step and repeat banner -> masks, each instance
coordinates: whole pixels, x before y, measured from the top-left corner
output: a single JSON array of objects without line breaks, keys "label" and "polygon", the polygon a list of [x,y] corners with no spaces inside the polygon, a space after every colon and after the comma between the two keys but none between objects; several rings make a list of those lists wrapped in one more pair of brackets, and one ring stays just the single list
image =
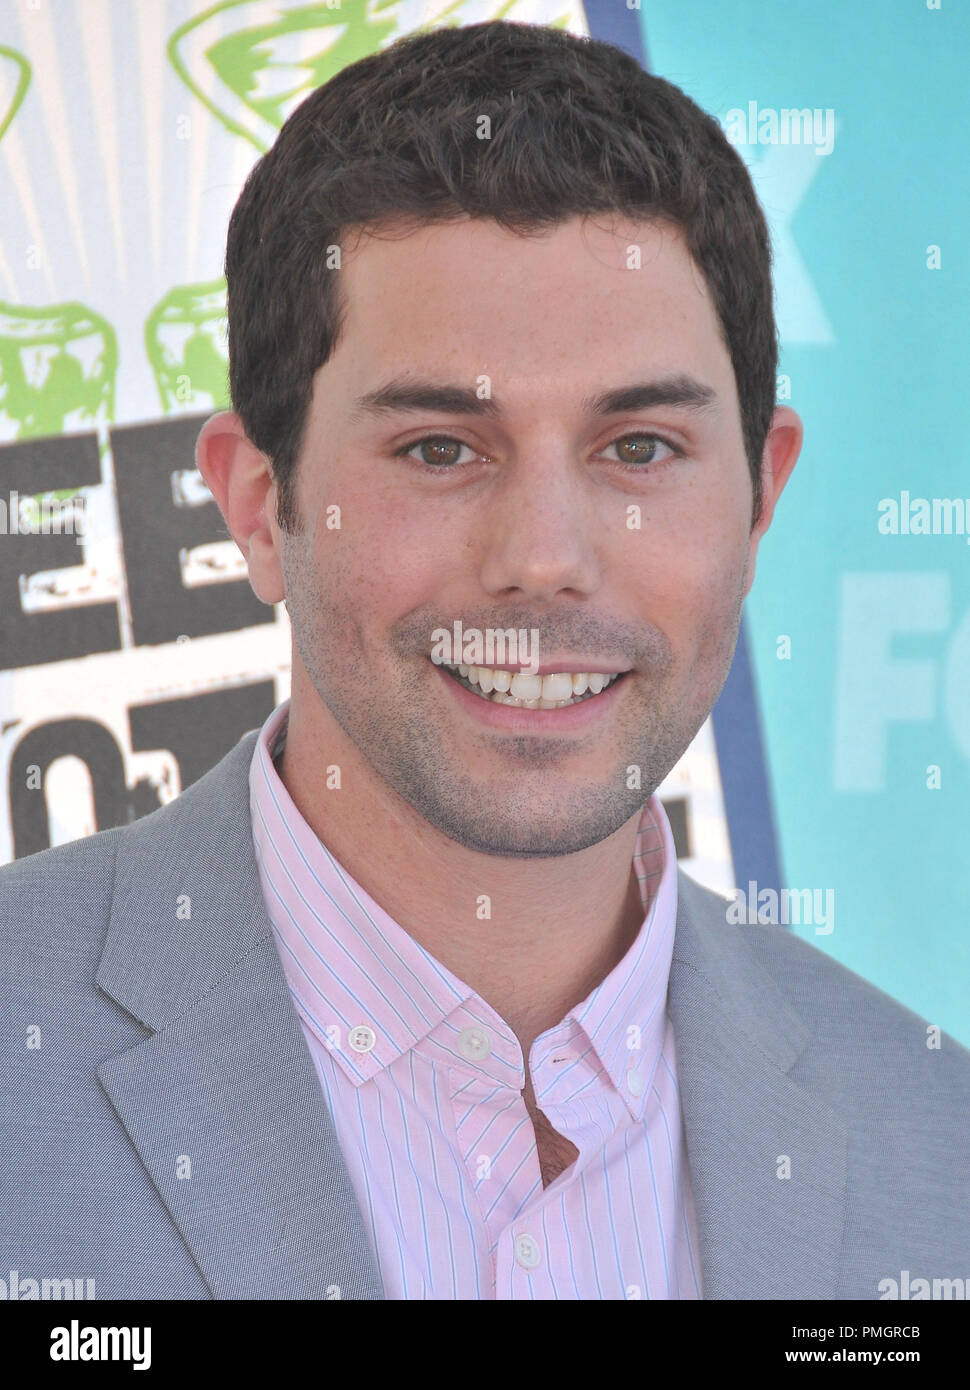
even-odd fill
[{"label": "step and repeat banner", "polygon": [[777,396],[804,416],[806,447],[765,542],[732,673],[713,715],[661,789],[684,868],[715,889],[743,888],[749,909],[793,928],[970,1044],[966,923],[970,651],[966,534],[947,531],[941,501],[969,491],[960,411],[968,324],[954,309],[967,286],[965,232],[969,207],[960,144],[968,104],[958,54],[968,52],[968,21],[951,0],[888,0],[880,7],[826,3],[795,19],[770,0],[726,5],[720,0],[361,0],[307,4],[260,0],[9,0],[0,13],[0,863],[145,815],[179,794],[289,694],[289,632],[285,611],[260,604],[193,459],[202,421],[228,404],[223,267],[227,221],[247,174],[297,104],[342,67],[418,28],[505,19],[556,25],[618,43],[717,117],[748,163],[772,227],[783,360]]}]

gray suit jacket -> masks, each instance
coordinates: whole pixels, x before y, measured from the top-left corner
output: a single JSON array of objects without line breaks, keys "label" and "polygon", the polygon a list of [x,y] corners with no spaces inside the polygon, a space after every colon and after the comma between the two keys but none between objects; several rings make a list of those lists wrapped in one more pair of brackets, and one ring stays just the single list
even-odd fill
[{"label": "gray suit jacket", "polygon": [[[0,1279],[94,1278],[97,1299],[384,1298],[381,1281],[331,1119],[290,997],[262,900],[251,839],[247,773],[257,735],[254,731],[174,802],[135,823],[25,858],[0,870],[5,1065],[0,1074]],[[924,1021],[783,927],[728,926],[724,900],[678,871],[679,904],[668,1003],[674,1029],[691,1182],[697,1214],[703,1296],[710,1299],[879,1298],[882,1279],[970,1277],[970,1053],[944,1034],[941,1049],[928,1049]]]}]

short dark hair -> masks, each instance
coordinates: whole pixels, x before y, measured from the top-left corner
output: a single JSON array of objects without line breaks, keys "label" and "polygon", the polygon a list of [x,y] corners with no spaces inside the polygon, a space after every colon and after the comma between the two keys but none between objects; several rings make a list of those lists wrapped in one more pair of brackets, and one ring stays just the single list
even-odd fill
[{"label": "short dark hair", "polygon": [[[761,511],[761,457],[775,404],[778,346],[773,307],[770,236],[747,169],[718,123],[672,83],[645,72],[631,56],[615,46],[552,27],[497,21],[411,33],[339,71],[291,112],[272,147],[251,170],[229,221],[226,264],[230,396],[249,438],[270,460],[279,491],[278,520],[283,529],[297,529],[293,476],[303,440],[315,373],[335,350],[345,307],[326,255],[351,228],[483,218],[519,234],[541,231],[574,216],[608,212],[680,225],[691,255],[706,277],[735,376],[744,443],[753,485],[752,526]],[[491,139],[477,139],[482,115],[490,117]]]}]

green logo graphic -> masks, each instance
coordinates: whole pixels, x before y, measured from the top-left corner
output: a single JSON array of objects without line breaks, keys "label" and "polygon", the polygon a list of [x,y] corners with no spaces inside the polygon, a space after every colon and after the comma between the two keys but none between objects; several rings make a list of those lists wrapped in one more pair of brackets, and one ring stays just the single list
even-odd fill
[{"label": "green logo graphic", "polygon": [[163,409],[166,413],[182,410],[222,409],[229,403],[226,298],[226,282],[220,279],[209,283],[174,288],[155,306],[145,322],[146,351],[153,370]]},{"label": "green logo graphic", "polygon": [[[250,140],[263,154],[269,149],[289,114],[307,95],[346,66],[379,49],[399,33],[459,25],[466,0],[444,0],[425,23],[406,31],[400,25],[401,0],[344,0],[343,6],[276,4],[276,18],[266,18],[273,8],[260,0],[226,0],[179,26],[168,43],[168,55],[180,77],[227,129]],[[516,0],[498,4],[489,19],[504,19],[516,5]],[[224,33],[227,15],[239,24],[231,34]],[[569,15],[552,22],[559,28],[568,25]]]},{"label": "green logo graphic", "polygon": [[[118,356],[116,337],[111,325],[93,310],[77,302],[37,308],[0,302],[0,442],[65,433],[66,428],[90,431],[113,420]],[[20,53],[0,45],[0,139],[23,104],[31,78],[30,64]],[[37,504],[51,498],[62,500],[74,495],[75,489],[65,489],[27,499]]]},{"label": "green logo graphic", "polygon": [[70,430],[92,430],[113,420],[118,355],[115,334],[108,321],[78,302],[38,308],[0,303],[0,441],[55,435]]},{"label": "green logo graphic", "polygon": [[22,103],[30,82],[31,74],[30,65],[24,56],[10,48],[0,45],[0,140],[4,134]]}]

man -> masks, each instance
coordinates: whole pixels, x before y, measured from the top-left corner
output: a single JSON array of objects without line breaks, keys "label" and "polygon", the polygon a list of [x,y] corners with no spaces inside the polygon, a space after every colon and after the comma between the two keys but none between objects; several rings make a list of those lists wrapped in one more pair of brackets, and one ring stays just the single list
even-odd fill
[{"label": "man", "polygon": [[929,1049],[925,1022],[784,929],[730,925],[726,901],[681,873],[657,789],[709,714],[728,673],[758,550],[802,445],[799,416],[774,404],[776,354],[767,229],[744,166],[711,117],[616,49],[551,30],[498,23],[415,35],[344,70],[296,110],[247,182],[230,222],[226,260],[232,405],[202,428],[196,458],[264,603],[286,602],[293,630],[292,698],[174,803],[139,822],[17,863],[2,874],[12,1024],[2,1258],[23,1274],[94,1276],[98,1297],[396,1299],[879,1298],[899,1271],[950,1277],[967,1271],[970,1055],[950,1038]]}]

